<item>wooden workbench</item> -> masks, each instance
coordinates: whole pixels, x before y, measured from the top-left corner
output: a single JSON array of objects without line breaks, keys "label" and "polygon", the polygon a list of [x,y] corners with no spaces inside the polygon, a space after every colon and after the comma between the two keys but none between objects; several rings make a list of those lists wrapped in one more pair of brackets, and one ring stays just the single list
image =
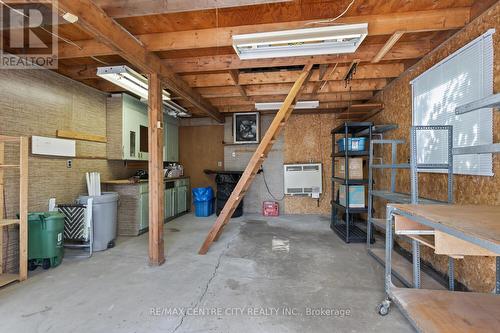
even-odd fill
[{"label": "wooden workbench", "polygon": [[[485,255],[497,257],[497,270],[496,293],[500,290],[499,262],[500,250],[500,206],[388,204],[388,222],[386,230],[386,291],[388,299],[380,305],[379,310],[380,314],[386,314],[391,302],[395,302],[417,330],[424,332],[490,332],[497,331],[500,326],[500,295],[484,293],[471,293],[448,291],[405,288],[398,288],[393,285],[391,279],[391,257],[393,232],[389,225],[395,222],[395,234],[405,235],[415,240],[420,244],[433,248],[435,253],[448,255],[453,258],[459,258],[468,255]],[[418,276],[419,272],[414,271],[414,276]],[[420,266],[414,264],[414,269]]]}]

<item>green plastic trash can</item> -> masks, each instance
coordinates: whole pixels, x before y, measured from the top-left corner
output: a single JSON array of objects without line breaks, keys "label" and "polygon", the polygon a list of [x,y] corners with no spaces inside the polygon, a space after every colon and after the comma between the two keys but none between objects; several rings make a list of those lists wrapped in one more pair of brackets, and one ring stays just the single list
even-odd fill
[{"label": "green plastic trash can", "polygon": [[40,213],[32,213],[28,214],[28,269],[33,270],[40,265],[45,269],[58,266],[62,261],[64,254],[63,238],[64,226],[64,215],[59,212],[44,212]]}]

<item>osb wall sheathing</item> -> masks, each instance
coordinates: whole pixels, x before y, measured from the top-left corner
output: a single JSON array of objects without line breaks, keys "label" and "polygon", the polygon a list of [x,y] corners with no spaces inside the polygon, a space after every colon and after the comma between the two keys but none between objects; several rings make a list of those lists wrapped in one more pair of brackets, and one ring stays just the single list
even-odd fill
[{"label": "osb wall sheathing", "polygon": [[285,214],[330,214],[331,208],[330,202],[331,198],[331,157],[332,146],[331,130],[337,126],[341,122],[336,119],[334,114],[295,115],[292,115],[287,121],[284,132],[284,163],[314,163],[321,162],[323,174],[323,192],[320,198],[318,207],[318,201],[309,197],[285,197]]},{"label": "osb wall sheathing", "polygon": [[[412,119],[412,101],[410,81],[440,61],[489,29],[495,28],[496,32],[493,37],[494,49],[494,92],[500,92],[500,4],[498,3],[480,16],[419,62],[399,78],[393,82],[377,97],[385,104],[385,109],[372,119],[375,123],[398,123],[399,128],[386,134],[385,138],[400,138],[405,139],[407,143],[403,146],[399,155],[399,162],[407,162],[409,157],[409,136]],[[497,153],[493,158],[493,165],[494,177],[486,177],[455,175],[454,180],[454,193],[455,203],[460,204],[500,205],[500,157]],[[458,280],[472,290],[486,292],[493,290],[494,286],[495,270],[494,258],[484,257],[467,257],[462,260],[456,260],[455,273]],[[446,176],[441,174],[419,174],[419,194],[424,197],[447,200]],[[422,246],[422,257],[443,273],[447,271],[447,257],[434,255],[430,249]],[[409,193],[410,189],[410,178],[409,173],[405,171],[398,171],[396,190]],[[500,112],[494,112],[494,142],[500,142]],[[375,174],[375,180],[378,188],[389,186],[389,172],[385,172],[385,178]],[[378,216],[383,216],[384,206],[375,205]],[[386,161],[391,160],[387,149],[383,155]],[[401,242],[401,246],[408,248],[407,244]]]},{"label": "osb wall sheathing", "polygon": [[[34,135],[55,137],[57,129],[70,130],[106,136],[106,95],[88,87],[47,70],[1,70],[0,75],[0,134],[15,136],[30,136]],[[73,202],[78,195],[86,192],[85,171],[99,171],[103,180],[128,177],[133,170],[125,169],[122,161],[106,161],[106,144],[81,141],[76,141],[77,156],[93,156],[101,159],[88,159],[72,158],[72,168],[66,168],[66,158],[60,158],[36,156],[29,156],[29,197],[28,208],[30,212],[47,210],[49,198],[54,197],[60,202]],[[11,170],[5,170],[6,208],[7,218],[14,218],[18,210],[18,172]],[[6,150],[6,163],[16,163],[18,159],[18,147],[8,146]],[[9,242],[16,239],[13,235]]]}]

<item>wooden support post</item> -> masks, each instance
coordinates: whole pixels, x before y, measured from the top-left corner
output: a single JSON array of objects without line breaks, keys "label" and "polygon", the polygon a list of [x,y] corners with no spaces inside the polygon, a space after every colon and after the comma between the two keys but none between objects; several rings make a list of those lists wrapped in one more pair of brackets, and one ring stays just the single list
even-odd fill
[{"label": "wooden support post", "polygon": [[28,253],[28,181],[28,160],[29,142],[27,137],[20,137],[20,155],[19,159],[20,179],[19,202],[19,251],[19,280],[24,282],[28,277],[27,265]]},{"label": "wooden support post", "polygon": [[163,124],[162,90],[160,79],[158,74],[149,74],[149,96],[148,100],[149,108],[149,140],[148,144],[149,152],[149,263],[156,266],[163,264],[165,260],[163,235],[164,215],[165,210],[164,203],[163,158],[163,143],[164,145]]},{"label": "wooden support post", "polygon": [[291,113],[304,84],[309,79],[311,72],[312,64],[306,66],[293,86],[259,145],[254,153],[236,186],[222,210],[216,221],[212,227],[199,251],[199,254],[206,254],[211,244],[220,236],[222,229],[229,221],[232,215],[245,194],[273,144]]}]

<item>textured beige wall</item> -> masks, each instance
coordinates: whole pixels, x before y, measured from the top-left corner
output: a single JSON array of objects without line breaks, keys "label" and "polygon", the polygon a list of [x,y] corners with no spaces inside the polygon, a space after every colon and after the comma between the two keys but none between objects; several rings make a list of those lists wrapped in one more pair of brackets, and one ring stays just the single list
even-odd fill
[{"label": "textured beige wall", "polygon": [[[48,70],[0,70],[0,135],[29,136],[35,135],[55,137],[57,129],[71,130],[106,136],[106,95]],[[29,211],[46,210],[49,197],[56,197],[59,202],[71,202],[80,194],[86,192],[85,178],[84,174],[88,171],[100,171],[102,180],[127,177],[134,170],[127,170],[121,161],[106,161],[106,144],[77,141],[77,156],[94,157],[85,159],[75,158],[71,169],[66,167],[66,158],[61,158],[34,156],[29,156]],[[14,171],[7,171],[5,176],[6,184],[6,208],[9,218],[17,213],[18,202],[17,193],[17,182],[18,174]],[[15,161],[17,156],[15,147],[9,146],[7,157],[10,161]]]},{"label": "textured beige wall", "polygon": [[[446,57],[491,28],[495,28],[494,41],[494,92],[500,92],[500,2],[490,9],[453,36],[449,40],[425,57],[408,71],[386,88],[377,98],[385,104],[385,109],[373,119],[377,123],[395,123],[399,125],[398,129],[387,134],[384,138],[401,138],[409,142],[412,110],[410,81]],[[496,154],[493,158],[493,167],[494,177],[486,177],[455,175],[454,180],[454,191],[455,203],[466,204],[500,205],[500,155]],[[491,291],[494,286],[494,259],[486,257],[468,257],[456,261],[456,275],[459,280],[472,290],[485,291]],[[419,178],[419,187],[420,195],[424,197],[446,200],[446,176],[438,174],[422,174]],[[422,247],[424,259],[431,262],[439,271],[446,272],[447,268],[447,257],[434,255],[429,249]],[[405,171],[398,171],[397,184],[397,191],[410,192],[410,178],[409,173]],[[495,111],[494,120],[494,142],[500,142],[500,113]],[[406,162],[409,157],[409,147],[407,143],[401,150],[399,162]],[[389,182],[388,171],[385,177],[376,177],[375,180],[380,187],[388,186]],[[375,206],[379,215],[383,214],[384,208],[379,204]],[[389,160],[388,149],[383,159]]]}]

